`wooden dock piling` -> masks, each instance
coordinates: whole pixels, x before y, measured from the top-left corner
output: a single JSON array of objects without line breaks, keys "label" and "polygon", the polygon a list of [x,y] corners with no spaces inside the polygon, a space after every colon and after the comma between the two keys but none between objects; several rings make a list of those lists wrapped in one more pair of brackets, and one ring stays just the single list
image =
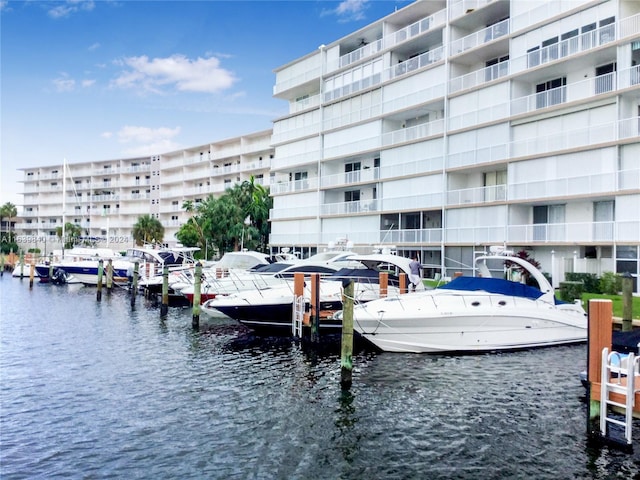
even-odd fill
[{"label": "wooden dock piling", "polygon": [[108,260],[106,268],[106,279],[107,295],[110,295],[112,290],[113,282],[113,263],[112,259],[108,259]]},{"label": "wooden dock piling", "polygon": [[310,300],[311,304],[311,339],[312,343],[318,343],[320,340],[320,336],[319,332],[320,328],[320,273],[311,273],[311,296]]},{"label": "wooden dock piling", "polygon": [[33,287],[35,272],[35,261],[32,257],[30,264],[29,284],[30,289],[31,288]]},{"label": "wooden dock piling", "polygon": [[24,255],[24,251],[21,250],[20,253],[19,257],[20,271],[20,277],[21,279],[24,278],[24,268],[25,262]]},{"label": "wooden dock piling", "polygon": [[343,390],[349,390],[352,384],[352,376],[353,362],[352,358],[353,350],[353,318],[354,296],[354,282],[350,281],[344,288],[343,295],[342,337],[341,342],[341,386]]},{"label": "wooden dock piling", "polygon": [[198,260],[195,267],[194,280],[194,295],[193,299],[192,320],[192,329],[199,329],[200,310],[201,292],[201,287],[202,265]]},{"label": "wooden dock piling", "polygon": [[96,298],[98,302],[100,302],[102,297],[103,278],[104,264],[103,259],[98,260],[98,268],[97,289]]},{"label": "wooden dock piling", "polygon": [[163,270],[162,297],[162,302],[160,310],[161,316],[166,316],[168,312],[168,285],[169,269],[167,265],[163,266]]},{"label": "wooden dock piling", "polygon": [[[624,447],[612,438],[602,435],[600,425],[602,408],[602,389],[606,387],[602,386],[603,374],[603,351],[606,347],[610,353],[612,349],[613,325],[613,305],[611,300],[601,299],[589,300],[588,312],[589,316],[588,337],[587,380],[587,395],[588,405],[587,432],[588,438]],[[625,395],[610,389],[607,396],[608,400],[618,405],[625,405],[626,401]],[[633,394],[632,413],[637,419],[640,415],[640,390],[636,390]],[[635,374],[634,379],[638,382],[639,377]],[[627,378],[623,378],[621,382],[626,382]]]},{"label": "wooden dock piling", "polygon": [[138,286],[139,267],[139,263],[137,260],[134,264],[133,276],[130,294],[130,299],[131,307],[134,308],[137,294]]},{"label": "wooden dock piling", "polygon": [[627,272],[622,275],[622,286],[623,306],[622,327],[622,331],[626,332],[632,330],[632,303],[633,283],[633,279],[631,275]]}]

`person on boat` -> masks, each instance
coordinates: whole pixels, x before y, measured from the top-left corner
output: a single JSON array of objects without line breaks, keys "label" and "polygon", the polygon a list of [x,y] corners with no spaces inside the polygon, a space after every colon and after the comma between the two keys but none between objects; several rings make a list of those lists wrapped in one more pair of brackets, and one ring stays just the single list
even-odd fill
[{"label": "person on boat", "polygon": [[421,281],[420,270],[422,265],[418,261],[416,255],[412,255],[412,260],[409,265],[410,271],[409,279],[411,286],[411,291],[415,292],[416,288]]}]

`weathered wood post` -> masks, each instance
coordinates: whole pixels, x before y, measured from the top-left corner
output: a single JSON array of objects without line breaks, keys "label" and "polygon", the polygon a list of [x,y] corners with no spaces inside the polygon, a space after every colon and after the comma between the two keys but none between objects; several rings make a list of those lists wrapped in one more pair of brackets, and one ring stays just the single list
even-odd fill
[{"label": "weathered wood post", "polygon": [[587,357],[588,386],[587,397],[589,402],[588,415],[588,434],[599,434],[599,429],[598,422],[593,422],[600,417],[600,387],[602,363],[602,352],[603,348],[611,348],[612,342],[612,300],[596,299],[589,301],[588,308],[588,359]]},{"label": "weathered wood post", "polygon": [[104,266],[103,259],[98,260],[98,266],[97,291],[96,298],[98,302],[100,302],[102,297],[103,278],[103,274]]},{"label": "weathered wood post", "polygon": [[387,272],[380,272],[379,277],[380,293],[380,297],[382,298],[387,297],[388,293],[388,278],[389,276]]},{"label": "weathered wood post", "polygon": [[135,303],[138,287],[139,263],[138,261],[137,261],[134,262],[133,278],[131,287],[130,298],[131,305],[132,309],[135,305]]},{"label": "weathered wood post", "polygon": [[194,281],[194,295],[193,299],[192,320],[192,329],[199,329],[200,310],[201,292],[201,285],[202,265],[200,261],[198,261],[195,266]]},{"label": "weathered wood post", "polygon": [[22,279],[24,276],[24,261],[25,263],[24,256],[24,251],[22,250],[21,249],[19,257],[20,267],[20,278]]},{"label": "weathered wood post", "polygon": [[54,272],[53,259],[53,254],[54,253],[50,252],[49,257],[49,270],[48,268],[49,276],[49,282],[52,282]]},{"label": "weathered wood post", "polygon": [[35,261],[33,258],[31,259],[30,268],[29,283],[29,287],[32,288],[33,287],[35,272]]},{"label": "weathered wood post", "polygon": [[168,286],[169,268],[166,264],[163,268],[163,272],[162,297],[162,302],[160,310],[162,316],[167,315],[168,311]]},{"label": "weathered wood post", "polygon": [[341,387],[345,390],[349,390],[352,384],[352,375],[353,363],[352,359],[353,347],[353,318],[354,296],[354,282],[350,281],[344,286],[343,293],[342,335],[341,344]]},{"label": "weathered wood post", "polygon": [[1,251],[0,254],[0,276],[3,276],[5,268],[5,258],[3,253]]},{"label": "weathered wood post", "polygon": [[627,272],[622,275],[622,288],[623,304],[623,308],[622,331],[627,332],[632,330],[632,300],[633,280],[631,274]]},{"label": "weathered wood post", "polygon": [[399,274],[399,292],[400,294],[404,294],[408,293],[408,276],[405,272]]},{"label": "weathered wood post", "polygon": [[311,273],[311,296],[310,300],[311,304],[311,339],[312,343],[318,343],[320,339],[319,335],[320,313],[320,273]]},{"label": "weathered wood post", "polygon": [[113,282],[113,260],[109,258],[107,263],[106,270],[106,279],[107,295],[110,295],[112,290]]}]

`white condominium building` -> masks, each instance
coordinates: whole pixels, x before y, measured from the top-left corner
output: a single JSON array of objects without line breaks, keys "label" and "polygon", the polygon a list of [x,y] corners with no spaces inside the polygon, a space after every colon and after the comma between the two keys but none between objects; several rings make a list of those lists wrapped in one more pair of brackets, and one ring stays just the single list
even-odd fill
[{"label": "white condominium building", "polygon": [[600,274],[607,271],[635,274],[634,291],[638,291],[637,275],[640,269],[640,1],[631,0],[421,0],[277,69],[273,95],[288,102],[289,114],[274,121],[272,143],[275,153],[271,166],[273,201],[271,246],[313,251],[341,238],[363,252],[383,245],[394,246],[400,254],[418,253],[429,274],[449,275],[470,268],[474,253],[495,245],[518,251],[524,249],[552,276],[555,287],[571,271]]},{"label": "white condominium building", "polygon": [[17,240],[21,248],[38,248],[43,252],[62,248],[55,229],[65,223],[81,226],[83,236],[90,237],[100,245],[116,249],[133,246],[132,228],[141,215],[149,214],[160,220],[165,228],[165,242],[172,245],[177,242],[175,234],[190,215],[183,209],[184,202],[190,200],[196,204],[211,195],[218,198],[226,189],[253,177],[255,183],[268,186],[273,152],[270,146],[271,129],[196,147],[147,157],[72,163],[43,167],[23,168],[24,198],[21,222],[16,225]]}]

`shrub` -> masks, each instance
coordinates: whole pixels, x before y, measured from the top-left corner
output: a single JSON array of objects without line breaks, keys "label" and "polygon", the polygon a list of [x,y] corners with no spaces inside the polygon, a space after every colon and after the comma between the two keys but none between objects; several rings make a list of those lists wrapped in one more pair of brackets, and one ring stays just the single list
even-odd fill
[{"label": "shrub", "polygon": [[584,292],[589,293],[601,293],[599,284],[600,282],[598,278],[595,274],[583,273],[566,272],[565,277],[567,281],[578,282],[582,282],[584,285]]},{"label": "shrub", "polygon": [[575,299],[581,298],[584,290],[584,285],[582,282],[572,281],[566,281],[564,282],[560,282],[559,287],[559,295],[561,300],[568,302],[574,302]]},{"label": "shrub", "polygon": [[604,272],[601,277],[599,283],[600,290],[602,294],[613,295],[617,295],[622,289],[622,280],[621,276],[616,274],[612,272]]}]

